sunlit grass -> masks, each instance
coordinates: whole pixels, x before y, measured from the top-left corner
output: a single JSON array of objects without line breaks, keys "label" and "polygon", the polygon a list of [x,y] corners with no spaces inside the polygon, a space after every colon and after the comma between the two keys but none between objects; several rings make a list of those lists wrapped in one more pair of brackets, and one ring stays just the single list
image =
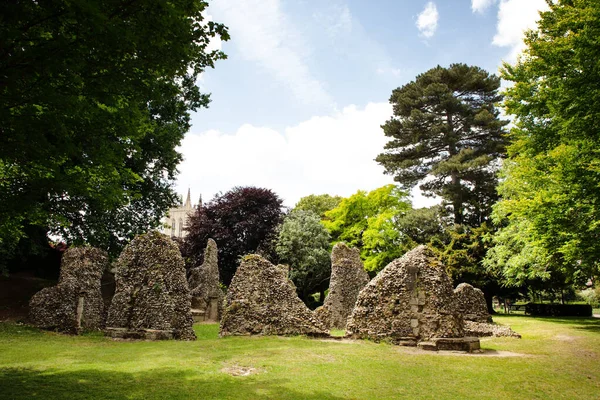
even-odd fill
[{"label": "sunlit grass", "polygon": [[[600,392],[600,319],[554,318],[534,318],[519,316],[500,316],[495,318],[523,335],[523,339],[497,338],[482,340],[482,347],[488,351],[483,355],[438,354],[366,341],[329,341],[299,337],[238,337],[218,338],[218,325],[195,325],[198,340],[194,342],[177,342],[114,341],[97,334],[89,334],[79,337],[62,335],[8,323],[0,324],[0,399],[238,399],[386,399],[409,398],[453,399],[557,399],[597,399]],[[251,369],[249,376],[232,376],[231,371]]]}]

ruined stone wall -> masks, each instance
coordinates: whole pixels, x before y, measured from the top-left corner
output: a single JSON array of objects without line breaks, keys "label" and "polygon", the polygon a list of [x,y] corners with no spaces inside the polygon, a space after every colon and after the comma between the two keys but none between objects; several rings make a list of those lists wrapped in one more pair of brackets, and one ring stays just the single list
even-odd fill
[{"label": "ruined stone wall", "polygon": [[346,329],[347,336],[355,338],[369,338],[373,340],[388,340],[395,343],[412,344],[434,338],[459,338],[464,336],[463,321],[458,312],[452,284],[441,263],[427,246],[419,246],[386,266],[360,293]]},{"label": "ruined stone wall", "polygon": [[195,340],[195,335],[192,328],[193,322],[190,311],[191,297],[186,278],[184,263],[177,244],[161,233],[154,231],[137,237],[125,247],[116,264],[116,290],[108,313],[107,324],[107,332],[114,336],[148,338],[172,338],[186,340]]},{"label": "ruined stone wall", "polygon": [[190,270],[189,285],[192,297],[192,308],[204,312],[204,320],[210,320],[219,321],[222,315],[224,295],[220,287],[218,264],[218,251],[216,243],[213,239],[209,239],[207,245],[204,255],[204,261],[202,265]]},{"label": "ruined stone wall", "polygon": [[283,268],[275,266],[263,258],[257,255],[250,255],[245,257],[235,274],[227,292],[225,308],[221,321],[220,336],[235,335],[295,335],[300,334],[322,336],[328,335],[326,328],[315,318],[313,314],[298,297]]},{"label": "ruined stone wall", "polygon": [[108,265],[108,258],[106,252],[92,247],[74,247],[66,250],[62,259],[59,281],[56,286],[43,289],[32,297],[29,304],[30,309],[29,318],[32,324],[40,328],[53,329],[68,333],[78,333],[83,330],[102,329],[104,321],[104,304],[101,291],[101,277]]},{"label": "ruined stone wall", "polygon": [[457,302],[458,310],[463,316],[464,320],[479,322],[492,322],[492,318],[488,311],[487,306],[483,292],[479,289],[467,283],[460,283],[454,291]]},{"label": "ruined stone wall", "polygon": [[349,248],[345,243],[338,243],[334,246],[331,257],[332,268],[329,291],[322,307],[320,307],[315,311],[315,315],[326,327],[330,328],[345,329],[349,317],[355,305],[359,293],[369,281],[369,277],[363,266],[358,249],[354,248]]}]

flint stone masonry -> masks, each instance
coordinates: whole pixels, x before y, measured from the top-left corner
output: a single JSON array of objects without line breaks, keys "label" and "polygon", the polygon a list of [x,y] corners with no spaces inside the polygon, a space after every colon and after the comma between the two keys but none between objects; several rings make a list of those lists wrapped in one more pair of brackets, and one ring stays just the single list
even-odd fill
[{"label": "flint stone masonry", "polygon": [[189,285],[192,297],[192,312],[195,320],[211,321],[218,322],[222,315],[224,295],[219,283],[218,258],[218,251],[216,243],[213,239],[209,239],[204,254],[204,261],[202,265],[190,270]]},{"label": "flint stone masonry", "polygon": [[33,325],[41,328],[52,329],[67,333],[79,333],[85,330],[102,329],[104,320],[104,304],[101,291],[101,277],[108,264],[108,258],[106,252],[92,247],[76,247],[65,250],[62,260],[59,281],[56,286],[43,289],[32,297],[29,304],[29,318]]},{"label": "flint stone masonry", "polygon": [[488,311],[484,295],[481,290],[467,283],[462,283],[458,285],[454,291],[456,298],[459,312],[463,315],[463,319],[467,321],[484,322],[482,323],[492,322],[492,318]]},{"label": "flint stone masonry", "polygon": [[374,279],[370,281],[360,293],[346,329],[346,335],[353,338],[367,338],[378,341],[384,340],[403,345],[415,345],[419,342],[442,338],[463,338],[464,334],[462,317],[458,312],[451,282],[441,263],[427,246],[419,246],[386,266]]},{"label": "flint stone masonry", "polygon": [[329,332],[297,296],[295,288],[291,285],[283,268],[272,264],[260,256],[256,255],[248,255],[243,260],[236,272],[228,289],[223,316],[221,320],[220,331],[220,336],[237,335],[296,335],[301,334],[313,336],[328,336]]},{"label": "flint stone masonry", "polygon": [[355,305],[359,293],[369,281],[369,277],[363,266],[358,249],[354,248],[349,248],[345,243],[337,243],[334,247],[331,255],[332,269],[329,291],[323,305],[314,312],[318,319],[328,328],[345,329],[349,317]]},{"label": "flint stone masonry", "polygon": [[172,338],[183,340],[195,340],[195,335],[192,328],[193,321],[190,309],[191,297],[186,278],[184,264],[177,244],[163,234],[154,231],[137,237],[125,247],[116,264],[116,290],[108,313],[106,333],[113,337],[156,339]]},{"label": "flint stone masonry", "polygon": [[477,337],[493,336],[498,337],[510,337],[521,338],[521,335],[512,330],[509,326],[500,325],[493,323],[479,322],[469,321],[465,321],[465,333],[470,336]]}]

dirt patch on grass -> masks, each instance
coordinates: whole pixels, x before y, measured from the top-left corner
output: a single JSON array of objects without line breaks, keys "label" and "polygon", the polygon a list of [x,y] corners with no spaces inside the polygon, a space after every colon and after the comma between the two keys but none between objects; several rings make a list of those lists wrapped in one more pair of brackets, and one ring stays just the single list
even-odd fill
[{"label": "dirt patch on grass", "polygon": [[419,355],[427,355],[450,356],[482,357],[497,357],[501,358],[510,357],[530,357],[531,355],[527,354],[496,350],[488,349],[483,349],[477,350],[471,353],[464,352],[458,351],[432,351],[424,350],[412,347],[401,347],[397,350],[403,353]]},{"label": "dirt patch on grass", "polygon": [[572,342],[577,340],[578,338],[578,337],[566,335],[557,335],[552,338],[555,340],[556,340],[564,342]]},{"label": "dirt patch on grass", "polygon": [[227,367],[221,369],[221,373],[222,372],[232,376],[247,376],[259,373],[260,372],[259,370],[255,368],[235,365]]}]

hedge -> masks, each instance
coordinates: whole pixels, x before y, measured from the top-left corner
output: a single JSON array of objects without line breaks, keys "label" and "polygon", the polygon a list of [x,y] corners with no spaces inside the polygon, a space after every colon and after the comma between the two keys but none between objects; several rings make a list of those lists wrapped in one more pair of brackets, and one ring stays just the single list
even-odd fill
[{"label": "hedge", "polygon": [[549,304],[527,303],[525,309],[525,313],[535,316],[571,316],[592,317],[592,307],[588,304]]}]

